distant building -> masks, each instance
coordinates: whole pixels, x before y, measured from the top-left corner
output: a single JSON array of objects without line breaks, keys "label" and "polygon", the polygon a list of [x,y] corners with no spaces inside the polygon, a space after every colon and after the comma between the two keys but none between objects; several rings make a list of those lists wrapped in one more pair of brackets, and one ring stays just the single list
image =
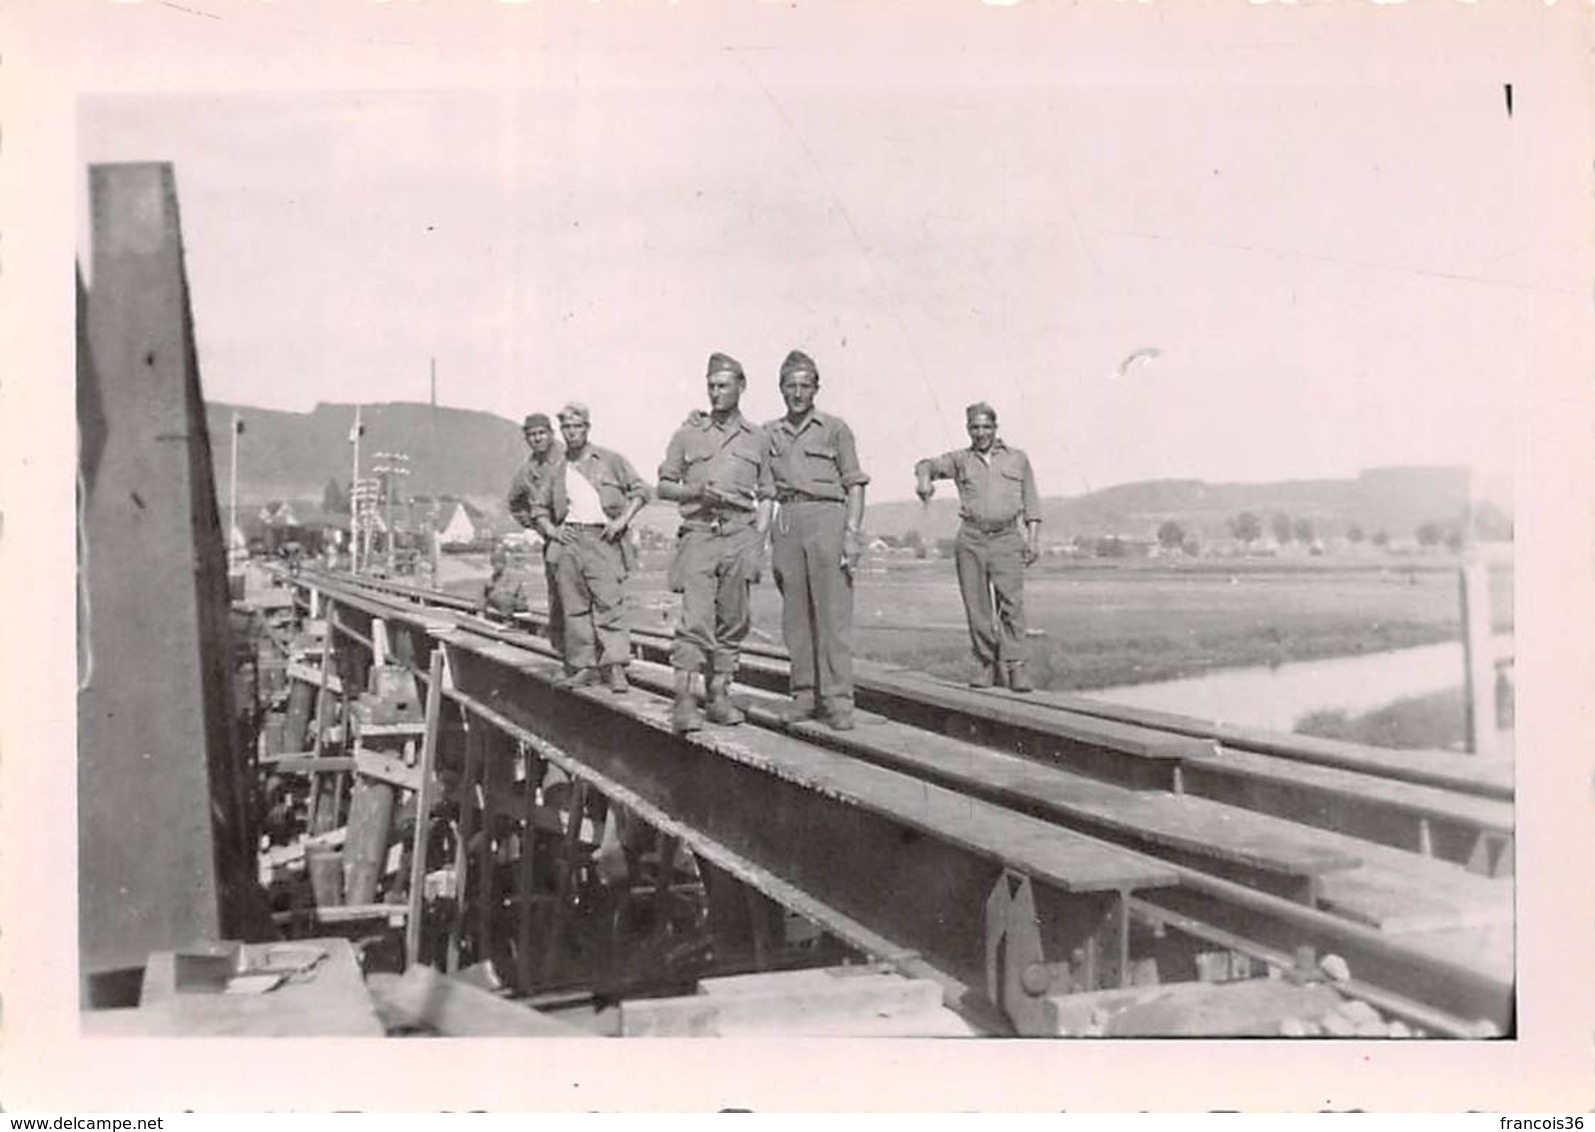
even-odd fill
[{"label": "distant building", "polygon": [[300,524],[300,520],[296,515],[291,504],[280,500],[273,500],[260,509],[258,517],[263,526],[272,527],[281,527],[296,526]]},{"label": "distant building", "polygon": [[479,534],[478,527],[472,518],[463,502],[456,501],[445,505],[450,509],[442,513],[448,517],[440,520],[438,535],[440,544],[446,546],[468,545],[478,540]]}]

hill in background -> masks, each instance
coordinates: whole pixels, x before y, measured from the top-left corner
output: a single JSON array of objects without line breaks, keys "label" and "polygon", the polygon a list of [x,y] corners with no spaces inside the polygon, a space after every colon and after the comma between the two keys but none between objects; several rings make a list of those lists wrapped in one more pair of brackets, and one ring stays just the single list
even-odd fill
[{"label": "hill in background", "polygon": [[[1042,502],[1044,536],[1049,542],[1114,535],[1151,538],[1162,522],[1172,519],[1201,540],[1228,538],[1230,519],[1246,510],[1256,514],[1267,531],[1271,517],[1277,514],[1310,521],[1317,536],[1338,536],[1359,525],[1367,535],[1383,530],[1396,539],[1410,538],[1424,522],[1458,522],[1468,506],[1471,473],[1463,467],[1392,467],[1366,470],[1353,479],[1298,480],[1267,483],[1209,483],[1198,480],[1158,480],[1124,484],[1076,497],[1045,497]],[[871,504],[867,524],[872,534],[900,537],[915,529],[927,541],[951,536],[958,526],[956,493],[951,483],[938,483],[938,495],[926,507],[917,502]],[[1509,517],[1512,503],[1494,486],[1485,496]]]},{"label": "hill in background", "polygon": [[[405,495],[453,494],[488,510],[503,510],[502,498],[525,453],[517,424],[489,413],[409,403],[363,405],[362,469],[368,476],[375,452],[408,453],[411,472],[404,487]],[[348,438],[356,414],[354,405],[321,403],[307,414],[208,402],[207,419],[219,493],[228,490],[229,422],[236,408],[247,429],[240,442],[239,505],[256,506],[274,499],[318,502],[329,479],[348,491],[352,453]]]},{"label": "hill in background", "polygon": [[[1467,506],[1470,473],[1462,467],[1393,467],[1367,470],[1355,478],[1252,483],[1211,484],[1198,480],[1156,480],[1115,486],[1081,496],[1044,498],[1044,533],[1049,542],[1114,535],[1149,538],[1161,522],[1172,519],[1203,540],[1227,537],[1230,518],[1249,509],[1266,524],[1276,512],[1311,521],[1318,535],[1340,535],[1353,525],[1407,539],[1421,523],[1455,521]],[[363,406],[362,467],[368,475],[376,452],[404,452],[410,457],[404,495],[455,495],[502,519],[509,479],[526,454],[517,423],[486,412],[399,402]],[[219,493],[225,498],[228,483],[229,421],[236,408],[247,427],[240,444],[239,506],[253,509],[273,499],[318,504],[329,480],[346,492],[351,472],[348,437],[354,418],[353,404],[322,403],[306,414],[209,402],[206,410]],[[899,537],[915,529],[927,540],[949,537],[957,530],[957,502],[952,484],[943,482],[927,508],[915,501],[871,503],[866,525],[872,534]],[[638,519],[643,526],[667,533],[675,532],[675,506],[653,503]],[[1496,485],[1482,485],[1481,492],[1509,516],[1512,503]]]}]

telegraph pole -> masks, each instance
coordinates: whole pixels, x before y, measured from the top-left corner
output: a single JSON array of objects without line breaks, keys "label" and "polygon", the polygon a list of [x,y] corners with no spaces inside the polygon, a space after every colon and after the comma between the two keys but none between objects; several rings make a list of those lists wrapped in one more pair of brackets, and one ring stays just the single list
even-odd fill
[{"label": "telegraph pole", "polygon": [[360,450],[360,437],[363,433],[364,427],[361,421],[361,406],[357,404],[353,423],[349,435],[349,441],[352,447],[352,465],[350,487],[350,565],[351,573],[358,573],[360,560],[359,543],[359,518],[360,510],[356,497],[359,482]]},{"label": "telegraph pole", "polygon": [[376,463],[372,470],[377,474],[386,517],[386,545],[389,574],[394,574],[396,567],[396,538],[394,508],[394,497],[396,490],[396,481],[410,474],[409,455],[397,452],[377,452],[375,456]]},{"label": "telegraph pole", "polygon": [[243,423],[237,411],[233,410],[231,418],[231,456],[229,510],[229,528],[226,538],[228,567],[230,571],[237,563],[237,556],[232,537],[237,530],[238,439],[243,430]]},{"label": "telegraph pole", "polygon": [[[355,524],[355,538],[352,553],[365,560],[369,566],[372,536],[374,528],[375,508],[379,490],[378,481],[372,477],[355,481],[351,490],[351,506]],[[360,541],[363,537],[364,543],[363,555],[360,549]]]},{"label": "telegraph pole", "polygon": [[1478,495],[1474,482],[1478,470],[1470,468],[1468,474],[1468,495],[1464,519],[1462,560],[1459,572],[1459,583],[1463,641],[1467,740],[1467,750],[1474,755],[1494,756],[1499,746],[1496,688],[1495,648],[1488,562],[1479,543],[1476,518]]}]

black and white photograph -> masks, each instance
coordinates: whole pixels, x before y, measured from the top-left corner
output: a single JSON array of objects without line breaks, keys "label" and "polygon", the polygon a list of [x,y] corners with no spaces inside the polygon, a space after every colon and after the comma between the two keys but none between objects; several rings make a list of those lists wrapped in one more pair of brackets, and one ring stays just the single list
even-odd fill
[{"label": "black and white photograph", "polygon": [[[5,155],[35,175],[2,202],[10,339],[31,359],[6,379],[9,678],[7,785],[7,900],[6,1014],[39,1053],[16,1109],[930,1109],[1583,1111],[1590,1103],[1589,733],[1591,41],[1588,5],[1079,2],[779,3],[756,0],[473,4],[135,0],[14,10]],[[315,1050],[353,1038],[361,1072],[339,1075]],[[193,1072],[163,1062],[170,1039],[204,1039]],[[60,1064],[67,1050],[106,1051],[85,1083]]]}]

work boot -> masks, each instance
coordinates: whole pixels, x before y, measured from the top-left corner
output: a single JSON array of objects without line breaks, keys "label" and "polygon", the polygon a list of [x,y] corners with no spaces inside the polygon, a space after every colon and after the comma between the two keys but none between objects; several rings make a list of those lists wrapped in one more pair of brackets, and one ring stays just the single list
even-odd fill
[{"label": "work boot", "polygon": [[559,685],[566,688],[577,688],[591,686],[600,683],[600,671],[594,667],[577,668],[559,681]]},{"label": "work boot", "polygon": [[630,691],[630,687],[624,665],[610,665],[608,679],[608,686],[613,694],[624,694]]},{"label": "work boot", "polygon": [[996,665],[984,662],[977,662],[976,671],[969,681],[969,687],[981,689],[991,688],[999,684],[1000,670]]},{"label": "work boot", "polygon": [[820,717],[831,729],[838,731],[849,731],[856,727],[854,705],[851,699],[837,699],[827,703]]},{"label": "work boot", "polygon": [[1028,693],[1034,691],[1034,686],[1026,674],[1024,661],[1013,662],[1008,665],[1007,686],[1010,690],[1019,693]]},{"label": "work boot", "polygon": [[699,714],[696,702],[692,692],[692,671],[677,669],[674,674],[674,700],[670,717],[672,731],[678,735],[702,729],[704,723],[703,717]]},{"label": "work boot", "polygon": [[815,699],[812,691],[796,693],[791,702],[775,710],[775,715],[781,723],[791,723],[815,717],[816,711]]},{"label": "work boot", "polygon": [[745,713],[736,706],[730,695],[731,674],[715,673],[710,675],[705,715],[709,722],[719,725],[735,726],[745,721]]}]

